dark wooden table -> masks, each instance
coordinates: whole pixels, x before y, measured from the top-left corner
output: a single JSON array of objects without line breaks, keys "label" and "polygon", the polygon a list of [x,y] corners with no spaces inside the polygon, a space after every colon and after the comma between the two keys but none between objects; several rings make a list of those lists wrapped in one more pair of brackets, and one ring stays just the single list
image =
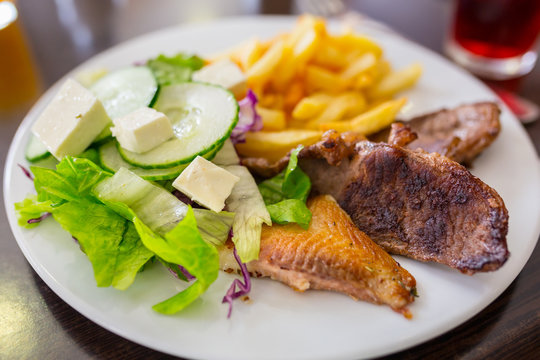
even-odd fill
[{"label": "dark wooden table", "polygon": [[[32,269],[19,249],[11,232],[2,206],[0,221],[0,359],[166,359],[171,357],[133,343],[105,330],[79,314],[52,292]],[[148,30],[179,23],[178,17],[167,16],[166,8],[174,2],[165,0],[148,2],[164,20],[152,23],[142,23],[137,27],[131,26],[131,31],[113,33],[112,29],[123,20],[130,29],[129,19],[144,10],[143,1],[117,2],[101,0],[64,2],[49,0],[18,0],[20,15],[45,88],[49,86],[66,72],[90,56],[118,42]],[[540,248],[538,245],[522,272],[502,295],[475,317],[448,333],[433,340],[389,357],[391,359],[531,359],[540,357]],[[350,6],[390,25],[410,38],[440,53],[451,13],[451,2],[439,0],[364,0],[347,2]],[[216,6],[218,14],[275,13],[287,13],[293,10],[289,1],[268,1],[260,4],[234,1],[226,5]],[[0,150],[4,160],[12,137],[20,121],[28,109],[28,104],[0,114]],[[532,73],[525,77],[516,87],[521,95],[540,105],[540,65]],[[527,131],[540,153],[540,121],[526,126]],[[203,1],[198,5],[189,5],[185,0],[184,5],[190,10],[180,17],[182,23],[197,15],[197,6],[209,5],[210,1]],[[9,56],[0,47],[0,56]],[[74,35],[74,28],[79,28],[79,37]]]}]

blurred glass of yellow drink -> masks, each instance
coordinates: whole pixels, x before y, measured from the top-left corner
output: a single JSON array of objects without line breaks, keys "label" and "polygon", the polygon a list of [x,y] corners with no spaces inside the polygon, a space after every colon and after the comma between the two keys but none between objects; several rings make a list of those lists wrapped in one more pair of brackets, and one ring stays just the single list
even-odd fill
[{"label": "blurred glass of yellow drink", "polygon": [[18,19],[18,12],[15,3],[11,0],[0,0],[0,111],[5,110],[11,110],[19,107],[35,99],[41,89],[33,59]]}]

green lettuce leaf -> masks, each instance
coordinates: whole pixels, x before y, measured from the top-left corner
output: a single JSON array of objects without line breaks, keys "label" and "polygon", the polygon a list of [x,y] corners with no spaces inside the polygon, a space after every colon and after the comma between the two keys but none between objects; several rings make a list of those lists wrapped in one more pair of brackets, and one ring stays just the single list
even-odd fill
[{"label": "green lettuce leaf", "polygon": [[[141,195],[137,189],[153,190],[150,198],[156,200],[154,206],[139,208],[137,213],[126,204],[115,199],[110,200],[98,198],[94,190],[103,184],[113,194],[115,188],[111,187],[110,180],[116,178],[87,159],[66,157],[57,165],[56,170],[32,167],[35,178],[35,185],[38,195],[29,197],[16,205],[19,221],[24,226],[29,226],[27,219],[39,217],[43,212],[49,212],[62,227],[78,240],[81,249],[88,257],[92,265],[97,286],[112,286],[118,289],[125,289],[131,285],[136,275],[152,258],[157,257],[168,263],[181,265],[191,274],[196,277],[196,281],[184,291],[154,306],[155,310],[168,315],[180,311],[202,294],[217,277],[219,268],[219,258],[216,248],[203,239],[197,227],[202,226],[210,238],[226,238],[233,220],[234,213],[213,214],[202,210],[198,213],[201,221],[196,216],[193,209],[183,204],[181,217],[171,215],[171,229],[158,234],[143,222],[139,216],[149,216],[152,211],[160,209],[159,202],[168,199],[159,197],[166,191],[141,179],[142,183],[130,181],[131,185],[135,186],[130,193],[122,195],[136,207]],[[115,189],[120,198],[125,189]],[[163,214],[154,214],[153,218],[160,218]],[[166,229],[156,223],[156,229]],[[173,199],[180,202],[170,194],[166,194]]]},{"label": "green lettuce leaf", "polygon": [[40,222],[32,223],[27,222],[31,219],[37,219],[45,213],[52,212],[53,208],[53,202],[49,200],[42,202],[38,201],[36,195],[30,195],[22,201],[14,204],[19,226],[27,228],[32,228],[40,224],[38,223]]},{"label": "green lettuce leaf", "polygon": [[101,287],[112,286],[121,290],[125,289],[131,285],[136,275],[146,262],[155,255],[146,248],[140,240],[133,224],[128,221],[108,207],[86,199],[76,201],[66,202],[52,211],[53,217],[62,227],[78,240],[81,249],[88,257],[92,265],[97,285]]},{"label": "green lettuce leaf", "polygon": [[311,213],[305,204],[311,188],[311,182],[308,176],[302,171],[298,165],[298,154],[303,147],[300,145],[291,152],[289,162],[286,169],[274,177],[261,182],[258,186],[269,213],[273,222],[278,224],[297,223],[302,227],[307,229],[311,220]]},{"label": "green lettuce leaf", "polygon": [[287,199],[299,199],[305,203],[309,195],[311,187],[311,182],[308,176],[302,171],[298,165],[298,154],[303,147],[299,146],[291,152],[289,162],[285,171],[282,187],[283,193]]},{"label": "green lettuce leaf", "polygon": [[273,222],[279,224],[296,223],[305,229],[307,229],[311,220],[312,214],[304,202],[298,199],[286,199],[275,204],[267,205],[267,209]]},{"label": "green lettuce leaf", "polygon": [[[168,314],[172,314],[182,310],[202,294],[217,278],[219,270],[219,256],[216,248],[203,240],[197,229],[197,225],[193,211],[190,207],[184,219],[170,232],[166,234],[164,241],[158,241],[155,237],[151,239],[141,235],[141,238],[145,245],[151,249],[166,261],[182,265],[197,280],[191,286],[174,296],[164,301],[153,306],[153,309],[161,313]],[[145,225],[141,223],[135,222],[136,226]]]},{"label": "green lettuce leaf", "polygon": [[228,238],[231,227],[235,218],[235,212],[221,211],[218,214],[213,211],[205,209],[193,209],[194,214],[200,234],[205,241],[216,246],[223,245]]},{"label": "green lettuce leaf", "polygon": [[284,171],[272,178],[262,181],[258,186],[260,194],[261,194],[266,205],[277,203],[287,198],[284,194],[282,188],[284,180]]},{"label": "green lettuce leaf", "polygon": [[147,261],[154,256],[141,242],[133,224],[117,214],[111,209],[99,202],[91,191],[94,186],[111,175],[87,159],[66,157],[56,165],[56,170],[38,167],[31,167],[34,177],[34,185],[38,194],[30,196],[15,206],[19,219],[23,226],[32,227],[39,223],[27,224],[28,219],[38,217],[45,212],[50,212],[58,223],[73,236],[77,239],[81,248],[87,255],[92,265],[97,286],[112,286],[119,289],[125,289],[132,283],[136,275]]},{"label": "green lettuce leaf", "polygon": [[198,226],[193,209],[189,206],[186,215],[171,231],[162,236],[155,233],[137,217],[134,211],[125,204],[118,202],[107,202],[108,205],[124,216],[130,216],[143,244],[166,263],[182,265],[196,280],[189,287],[172,297],[153,306],[154,310],[164,314],[173,314],[182,310],[202,294],[217,279],[219,268],[219,258],[217,250],[214,246],[204,241],[198,230]]},{"label": "green lettuce leaf", "polygon": [[81,158],[65,157],[55,166],[57,170],[33,166],[30,168],[35,177],[34,181],[34,185],[37,192],[39,201],[45,201],[50,200],[56,203],[60,203],[64,201],[77,201],[83,197],[92,197],[91,192],[92,188],[102,180],[112,175],[105,171],[88,159]]},{"label": "green lettuce leaf", "polygon": [[271,218],[256,184],[255,180],[246,167],[238,165],[230,165],[223,168],[240,178],[239,182],[235,184],[230,195],[226,200],[227,208],[235,213],[233,224],[233,242],[242,262],[246,263],[258,259],[260,248],[260,240],[263,222],[270,226],[272,223]]},{"label": "green lettuce leaf", "polygon": [[204,61],[197,56],[180,53],[172,57],[169,57],[162,54],[155,58],[148,60],[147,65],[153,73],[160,86],[161,86],[185,82],[190,80],[193,72],[203,67]]}]

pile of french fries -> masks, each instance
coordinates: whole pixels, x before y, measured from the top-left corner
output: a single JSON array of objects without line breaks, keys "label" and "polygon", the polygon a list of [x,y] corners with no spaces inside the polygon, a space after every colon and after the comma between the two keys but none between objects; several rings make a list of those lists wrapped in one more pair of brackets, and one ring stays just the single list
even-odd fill
[{"label": "pile of french fries", "polygon": [[267,158],[271,161],[277,160],[299,144],[307,146],[317,142],[324,131],[331,129],[341,132],[352,131],[365,135],[369,135],[389,126],[406,102],[405,98],[394,98],[397,93],[413,86],[421,75],[422,67],[417,63],[398,70],[393,70],[390,63],[384,57],[382,48],[368,37],[354,33],[350,28],[338,34],[329,34],[324,19],[312,16],[301,16],[291,32],[279,35],[267,42],[254,38],[209,60],[211,61],[227,58],[237,63],[246,75],[248,85],[260,99],[257,109],[263,120],[263,131],[248,133],[244,144],[237,144],[237,150],[242,156]]}]

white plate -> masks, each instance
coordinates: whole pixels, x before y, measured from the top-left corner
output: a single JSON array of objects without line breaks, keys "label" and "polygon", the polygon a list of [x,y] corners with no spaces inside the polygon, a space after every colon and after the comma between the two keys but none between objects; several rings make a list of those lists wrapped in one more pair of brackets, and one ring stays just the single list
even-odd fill
[{"label": "white plate", "polygon": [[[12,143],[6,163],[4,186],[5,203],[12,230],[22,251],[35,270],[54,292],[83,315],[112,332],[145,346],[178,356],[211,359],[344,359],[379,356],[408,348],[448,331],[475,315],[501,294],[518,274],[531,254],[540,232],[540,166],[533,147],[524,130],[506,108],[502,114],[502,134],[476,161],[472,172],[500,192],[511,214],[508,241],[511,257],[498,272],[468,276],[440,265],[422,263],[402,258],[398,261],[416,277],[420,296],[411,307],[414,319],[407,320],[387,307],[358,302],[340,294],[317,291],[298,293],[279,283],[261,279],[253,280],[252,303],[236,302],[231,320],[226,318],[227,307],[220,302],[234,275],[222,274],[203,297],[183,312],[174,316],[164,316],[153,312],[151,306],[177,292],[183,285],[158,266],[140,274],[132,287],[125,291],[96,287],[90,264],[74,242],[54,221],[48,220],[35,229],[28,231],[17,226],[12,205],[34,190],[31,183],[17,167],[16,163],[25,163],[23,153],[31,124],[57,88],[58,83],[41,98],[22,123]],[[254,17],[231,19],[209,24],[168,29],[117,46],[93,58],[73,71],[104,66],[111,68],[123,66],[164,52],[170,54],[180,51],[192,51],[202,54],[213,53],[254,35],[266,38],[292,27],[293,18],[267,18]],[[494,95],[483,85],[439,56],[397,36],[372,29],[363,29],[384,45],[387,56],[396,67],[420,60],[426,70],[416,88],[407,94],[412,105],[409,109],[409,115],[475,101],[496,99]]]}]

